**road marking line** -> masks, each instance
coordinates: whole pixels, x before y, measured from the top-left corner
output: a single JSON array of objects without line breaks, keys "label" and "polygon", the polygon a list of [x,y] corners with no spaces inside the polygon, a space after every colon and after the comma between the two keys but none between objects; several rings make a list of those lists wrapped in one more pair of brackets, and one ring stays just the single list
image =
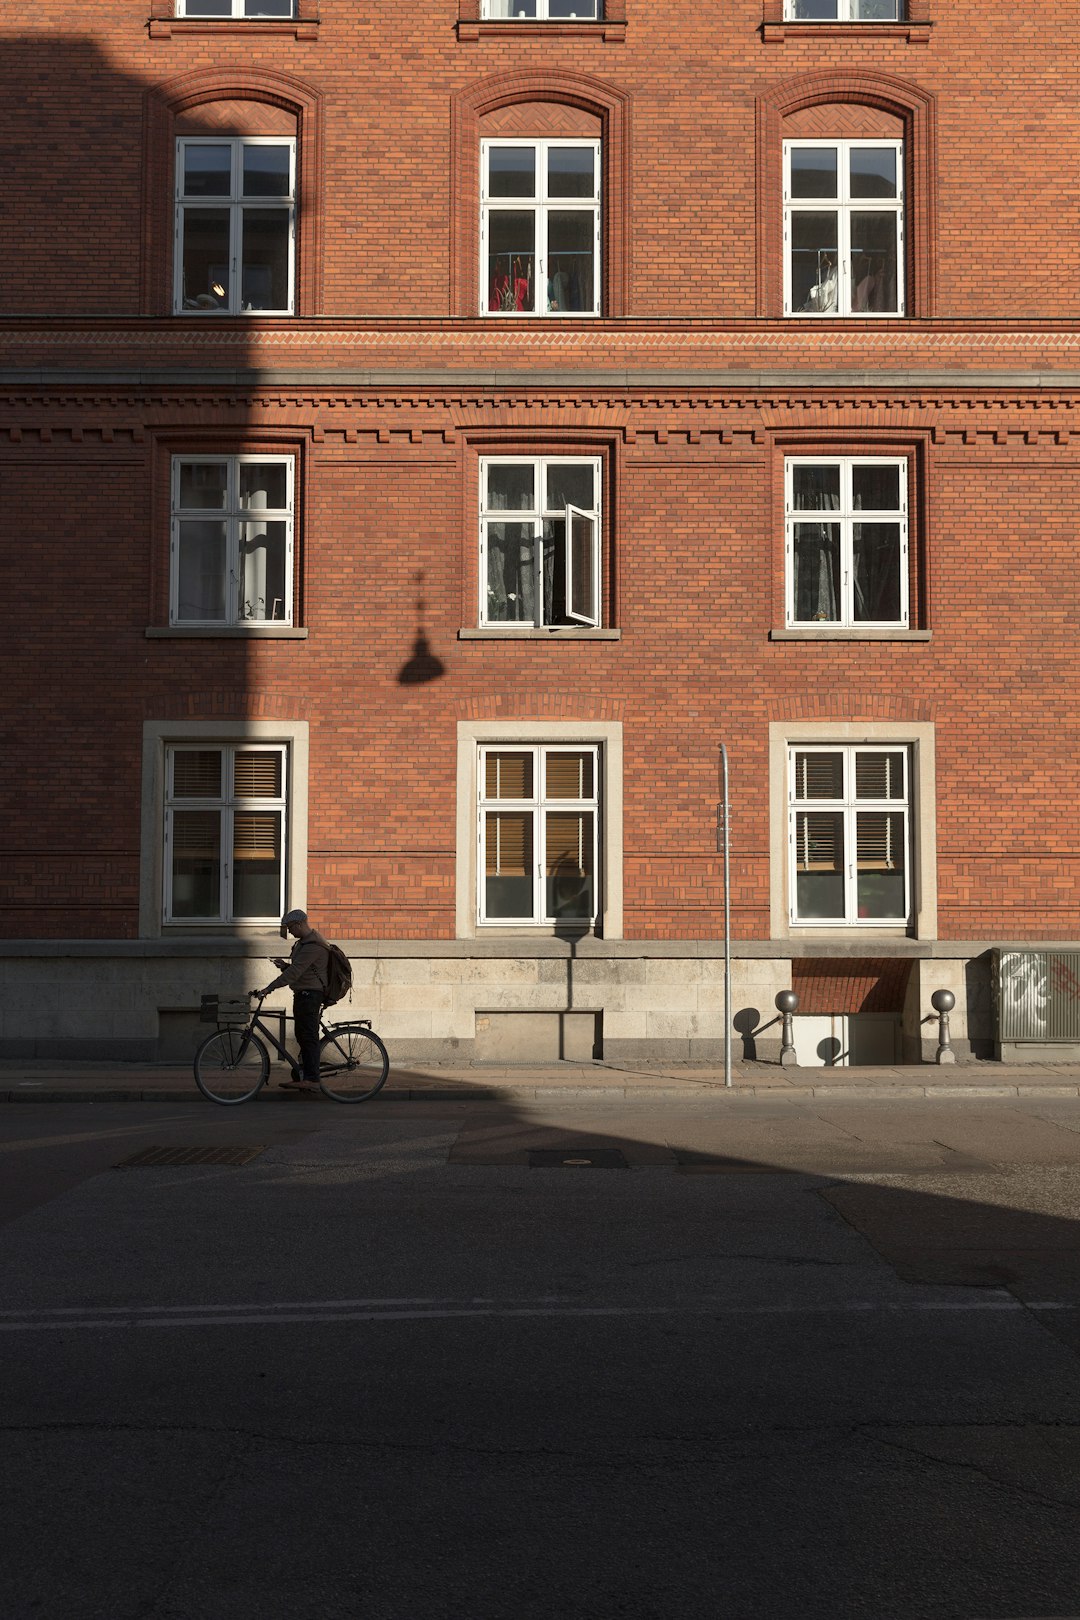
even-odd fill
[{"label": "road marking line", "polygon": [[[51,1312],[4,1313],[21,1319],[0,1321],[0,1333],[97,1328],[171,1328],[309,1323],[551,1318],[615,1318],[673,1316],[732,1318],[788,1316],[916,1315],[999,1312],[1024,1315],[1031,1307],[1011,1297],[968,1301],[932,1301],[910,1302],[851,1301],[834,1304],[723,1305],[718,1303],[672,1304],[652,1306],[616,1305],[583,1305],[543,1299],[530,1303],[402,1301],[341,1302],[298,1306],[271,1304],[263,1306],[111,1307],[98,1312],[74,1309]],[[1079,1307],[1066,1301],[1041,1302],[1037,1309],[1074,1310]]]}]

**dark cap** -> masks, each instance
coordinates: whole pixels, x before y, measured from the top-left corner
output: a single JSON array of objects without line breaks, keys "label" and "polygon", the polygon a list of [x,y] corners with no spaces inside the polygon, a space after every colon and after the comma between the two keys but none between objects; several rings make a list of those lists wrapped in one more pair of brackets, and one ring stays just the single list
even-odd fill
[{"label": "dark cap", "polygon": [[294,909],[287,912],[282,918],[280,928],[280,937],[284,939],[288,938],[288,929],[290,924],[307,921],[307,913],[301,909]]}]

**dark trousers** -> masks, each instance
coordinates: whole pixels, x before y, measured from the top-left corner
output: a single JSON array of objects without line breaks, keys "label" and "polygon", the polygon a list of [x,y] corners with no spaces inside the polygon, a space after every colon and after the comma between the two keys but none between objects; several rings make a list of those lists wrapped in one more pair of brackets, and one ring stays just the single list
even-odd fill
[{"label": "dark trousers", "polygon": [[293,1009],[295,1033],[300,1053],[303,1078],[317,1082],[319,1075],[320,1015],[323,1003],[323,994],[320,989],[294,991]]}]

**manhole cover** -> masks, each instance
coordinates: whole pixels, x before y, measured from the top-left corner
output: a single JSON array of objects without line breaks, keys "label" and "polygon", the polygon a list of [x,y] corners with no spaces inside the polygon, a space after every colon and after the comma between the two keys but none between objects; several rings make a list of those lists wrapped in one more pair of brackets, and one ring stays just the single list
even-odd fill
[{"label": "manhole cover", "polygon": [[528,1162],[530,1167],[545,1168],[629,1168],[622,1152],[618,1149],[602,1147],[574,1147],[561,1149],[534,1149],[529,1151]]},{"label": "manhole cover", "polygon": [[210,1165],[236,1166],[246,1164],[266,1150],[266,1144],[241,1146],[233,1145],[199,1146],[150,1146],[115,1164],[113,1168],[129,1168]]}]

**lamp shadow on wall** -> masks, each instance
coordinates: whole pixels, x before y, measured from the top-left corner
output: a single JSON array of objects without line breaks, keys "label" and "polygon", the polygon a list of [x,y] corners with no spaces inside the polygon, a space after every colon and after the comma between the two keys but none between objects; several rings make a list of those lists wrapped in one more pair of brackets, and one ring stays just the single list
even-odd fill
[{"label": "lamp shadow on wall", "polygon": [[431,683],[443,677],[446,672],[445,665],[432,649],[424,625],[425,604],[422,593],[424,574],[422,570],[413,577],[417,588],[416,612],[417,616],[417,627],[411,654],[399,670],[396,677],[398,684],[404,686],[418,686]]}]

